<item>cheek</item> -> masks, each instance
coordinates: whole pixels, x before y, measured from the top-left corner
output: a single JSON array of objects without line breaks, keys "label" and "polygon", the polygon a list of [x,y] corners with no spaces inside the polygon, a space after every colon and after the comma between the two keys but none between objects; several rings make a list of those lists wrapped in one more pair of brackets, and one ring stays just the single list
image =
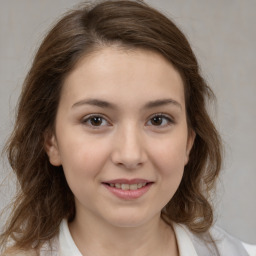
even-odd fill
[{"label": "cheek", "polygon": [[104,167],[109,155],[109,146],[110,144],[105,141],[94,139],[87,136],[84,140],[81,136],[77,139],[75,135],[72,139],[66,140],[62,142],[61,147],[60,155],[61,155],[63,169],[68,183],[71,188],[74,187],[83,187],[85,182],[92,183],[97,180],[98,175]]},{"label": "cheek", "polygon": [[178,187],[181,181],[183,175],[185,163],[186,155],[186,140],[183,138],[187,136],[182,136],[179,140],[177,136],[176,139],[168,138],[162,141],[156,142],[150,153],[152,161],[155,167],[158,171],[158,178],[161,182],[162,186],[162,191],[165,198],[168,202],[174,194]]},{"label": "cheek", "polygon": [[154,162],[156,166],[162,167],[159,169],[168,174],[171,170],[176,171],[183,170],[185,165],[187,153],[186,152],[186,144],[187,144],[185,135],[179,137],[171,136],[161,140],[155,141],[153,145],[155,146],[151,148],[150,156],[151,155]]}]

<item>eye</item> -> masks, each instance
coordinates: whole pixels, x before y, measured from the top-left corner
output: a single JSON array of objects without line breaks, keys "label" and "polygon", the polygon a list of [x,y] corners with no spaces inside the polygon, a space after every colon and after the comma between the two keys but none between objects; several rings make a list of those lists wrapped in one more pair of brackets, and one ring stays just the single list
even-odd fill
[{"label": "eye", "polygon": [[99,115],[88,115],[90,116],[86,116],[82,121],[82,123],[88,126],[93,128],[97,128],[107,126],[111,125],[110,124],[105,118]]},{"label": "eye", "polygon": [[157,126],[164,127],[174,123],[174,122],[171,117],[168,116],[163,114],[155,114],[154,116],[150,118],[150,119],[147,123],[147,125],[152,126]]}]

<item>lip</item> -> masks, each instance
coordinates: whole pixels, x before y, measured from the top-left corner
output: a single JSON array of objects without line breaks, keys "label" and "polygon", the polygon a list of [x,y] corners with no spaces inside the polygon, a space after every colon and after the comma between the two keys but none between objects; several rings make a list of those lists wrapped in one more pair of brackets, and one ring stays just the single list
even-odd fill
[{"label": "lip", "polygon": [[[148,192],[151,187],[154,184],[151,181],[143,179],[130,179],[132,180],[126,179],[114,179],[116,180],[111,180],[102,182],[102,185],[110,192],[117,197],[124,200],[133,200],[137,199],[141,197]],[[119,188],[109,186],[108,184],[117,184],[115,183],[123,184],[127,184],[132,185],[130,184],[146,183],[146,185],[142,187],[135,190],[123,190]]]},{"label": "lip", "polygon": [[149,183],[153,182],[149,180],[136,178],[137,179],[117,179],[105,181],[102,183],[114,184],[118,183],[121,184],[127,184],[131,185],[132,184],[145,183]]}]

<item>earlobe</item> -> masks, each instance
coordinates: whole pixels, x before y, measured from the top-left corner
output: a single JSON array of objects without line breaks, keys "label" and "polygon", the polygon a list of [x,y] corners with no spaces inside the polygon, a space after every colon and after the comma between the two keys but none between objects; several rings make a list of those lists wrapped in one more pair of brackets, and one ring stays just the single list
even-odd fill
[{"label": "earlobe", "polygon": [[46,132],[44,135],[44,147],[47,154],[49,158],[50,163],[55,166],[60,166],[61,164],[61,160],[60,156],[57,142],[56,137],[53,133],[49,134],[49,132]]},{"label": "earlobe", "polygon": [[188,134],[187,146],[186,149],[185,164],[186,165],[188,163],[189,159],[189,155],[191,150],[193,146],[196,135],[197,134],[193,131],[195,130],[190,130]]}]

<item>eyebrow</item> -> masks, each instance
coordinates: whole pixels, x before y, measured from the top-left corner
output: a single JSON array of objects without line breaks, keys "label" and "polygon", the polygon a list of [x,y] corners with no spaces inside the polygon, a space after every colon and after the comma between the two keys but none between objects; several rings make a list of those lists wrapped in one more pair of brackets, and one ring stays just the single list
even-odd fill
[{"label": "eyebrow", "polygon": [[145,108],[153,108],[162,106],[171,104],[172,105],[179,107],[181,109],[182,109],[182,105],[178,102],[176,100],[170,99],[158,99],[160,100],[151,101],[147,103],[144,107]]},{"label": "eyebrow", "polygon": [[[105,108],[116,109],[117,107],[116,105],[106,101],[98,99],[85,99],[80,101],[79,101],[72,105],[72,108],[75,107],[79,106],[88,105],[96,106],[101,108]],[[152,108],[159,107],[170,104],[179,107],[181,110],[182,108],[182,107],[180,103],[175,100],[171,99],[159,99],[157,100],[151,101],[147,103],[143,106],[144,109],[148,109]]]},{"label": "eyebrow", "polygon": [[74,107],[85,105],[90,105],[97,106],[103,108],[109,108],[113,109],[116,108],[115,105],[106,101],[98,99],[85,99],[80,101],[79,101],[72,105],[72,109]]}]

